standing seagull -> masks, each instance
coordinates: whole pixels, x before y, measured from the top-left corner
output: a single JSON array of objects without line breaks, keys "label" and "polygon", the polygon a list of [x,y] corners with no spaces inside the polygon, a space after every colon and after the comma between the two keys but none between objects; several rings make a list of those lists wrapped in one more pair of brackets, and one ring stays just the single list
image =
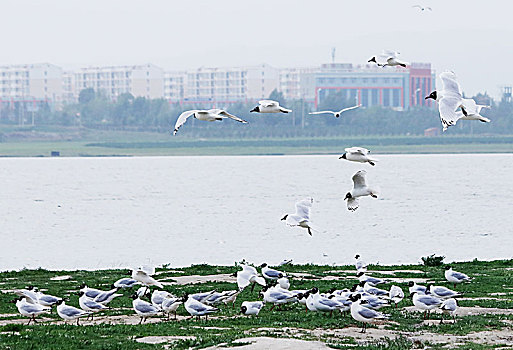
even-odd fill
[{"label": "standing seagull", "polygon": [[378,193],[376,189],[372,189],[368,187],[365,180],[366,172],[365,170],[360,170],[352,177],[353,183],[353,189],[349,192],[345,196],[344,200],[347,200],[347,206],[348,210],[353,211],[357,210],[359,206],[359,202],[358,198],[369,195],[374,198],[377,198],[377,193]]},{"label": "standing seagull", "polygon": [[358,273],[361,272],[366,272],[367,270],[367,263],[362,260],[359,254],[358,253],[355,257],[356,261],[355,263],[355,267]]},{"label": "standing seagull", "polygon": [[478,120],[482,122],[490,122],[490,119],[484,117],[479,114],[482,108],[490,108],[487,106],[477,105],[473,99],[463,99],[460,85],[457,81],[456,76],[453,72],[447,71],[440,74],[440,78],[443,84],[443,90],[439,91],[435,90],[429,95],[424,98],[427,99],[432,99],[438,102],[438,106],[440,117],[443,127],[443,131],[447,130],[448,126],[454,126],[459,119],[474,120]]},{"label": "standing seagull", "polygon": [[454,284],[455,288],[457,283],[458,284],[467,281],[471,281],[471,278],[465,274],[455,271],[453,271],[451,266],[446,266],[445,277],[447,281]]},{"label": "standing seagull", "polygon": [[155,306],[148,302],[140,299],[138,295],[136,294],[132,295],[133,301],[132,303],[134,311],[141,317],[141,319],[139,323],[140,324],[145,321],[148,317],[156,315],[159,311],[159,309]]},{"label": "standing seagull", "polygon": [[79,319],[82,317],[87,316],[91,313],[72,306],[69,306],[65,304],[64,300],[60,300],[57,304],[57,311],[58,315],[66,321],[72,321],[76,319],[77,321],[77,325],[79,325]]},{"label": "standing seagull", "polygon": [[327,114],[331,114],[337,118],[339,118],[341,114],[347,111],[352,110],[358,108],[362,106],[361,104],[350,107],[341,109],[340,111],[329,111],[331,110],[312,112],[308,114],[312,115]]},{"label": "standing seagull", "polygon": [[138,270],[133,270],[131,275],[132,279],[136,280],[140,282],[147,287],[152,286],[156,286],[163,289],[163,285],[145,272],[141,269],[136,269]]},{"label": "standing seagull", "polygon": [[26,297],[19,297],[9,302],[15,303],[18,310],[21,315],[28,317],[30,317],[29,321],[27,324],[28,326],[32,320],[35,324],[36,322],[35,317],[41,314],[41,313],[49,311],[49,308],[37,303],[28,302]]},{"label": "standing seagull", "polygon": [[273,280],[277,280],[287,275],[286,274],[286,273],[273,269],[269,268],[266,262],[261,265],[261,271],[263,276],[267,279]]},{"label": "standing seagull", "polygon": [[220,121],[224,119],[229,118],[237,121],[243,123],[248,123],[244,120],[225,111],[221,109],[211,109],[209,110],[192,110],[186,111],[181,114],[180,115],[177,120],[174,128],[173,135],[177,133],[179,128],[186,122],[188,118],[192,116],[198,120],[207,121]]},{"label": "standing seagull", "polygon": [[241,306],[241,313],[245,315],[258,315],[262,308],[263,308],[264,304],[262,301],[256,301],[252,302],[248,301],[244,301]]},{"label": "standing seagull", "polygon": [[351,315],[355,320],[363,323],[361,334],[366,332],[366,324],[373,321],[381,319],[386,319],[387,316],[379,312],[370,309],[361,305],[363,301],[361,299],[361,294],[356,294],[358,295],[350,297],[352,302],[350,310],[351,310]]},{"label": "standing seagull", "polygon": [[455,315],[454,315],[458,307],[456,300],[453,298],[451,298],[444,301],[443,302],[441,306],[442,314],[441,318],[440,323],[443,323],[443,313],[447,313],[453,317],[454,323],[455,321]]},{"label": "standing seagull", "polygon": [[404,293],[402,289],[400,287],[393,285],[392,285],[389,292],[389,297],[394,303],[396,308],[397,308],[397,304],[402,301],[404,297]]},{"label": "standing seagull", "polygon": [[244,269],[237,272],[237,284],[240,291],[244,289],[252,283],[252,292],[256,283],[257,283],[263,286],[267,285],[263,277],[259,276],[257,271],[255,267],[248,265],[243,264],[239,265]]},{"label": "standing seagull", "polygon": [[364,163],[368,162],[370,165],[374,166],[377,160],[372,158],[368,157],[368,153],[370,153],[371,152],[367,149],[362,147],[350,147],[352,148],[347,148],[346,147],[345,152],[341,157],[340,155],[339,159],[345,159],[349,161],[359,162],[360,163]]},{"label": "standing seagull", "polygon": [[442,300],[434,296],[428,294],[424,295],[420,294],[414,291],[411,295],[414,306],[418,309],[424,311],[424,315],[423,319],[426,319],[426,313],[431,310],[437,308],[442,304]]},{"label": "standing seagull", "polygon": [[307,228],[309,235],[313,236],[312,235],[312,227],[311,223],[309,219],[310,214],[310,210],[313,202],[313,198],[309,198],[296,202],[295,207],[296,205],[296,212],[292,215],[287,214],[280,220],[286,220],[286,224],[290,226],[297,226]]},{"label": "standing seagull", "polygon": [[208,317],[208,314],[213,313],[219,311],[219,309],[208,305],[206,305],[198,301],[193,298],[186,295],[185,295],[183,299],[181,301],[186,300],[184,306],[186,310],[192,317],[196,316],[199,318],[198,319],[202,316]]},{"label": "standing seagull", "polygon": [[259,100],[259,105],[252,109],[250,112],[265,113],[287,113],[292,112],[292,110],[284,108],[279,105],[279,102],[271,100],[261,100],[260,102]]}]

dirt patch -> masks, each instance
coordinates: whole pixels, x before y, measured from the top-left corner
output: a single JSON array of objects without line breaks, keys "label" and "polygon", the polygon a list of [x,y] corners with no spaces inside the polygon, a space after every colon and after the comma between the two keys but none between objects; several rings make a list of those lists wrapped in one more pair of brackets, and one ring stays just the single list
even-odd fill
[{"label": "dirt patch", "polygon": [[[233,341],[234,343],[245,344],[250,343],[246,345],[238,345],[235,349],[254,350],[270,349],[277,350],[319,350],[330,349],[327,345],[319,341],[308,341],[296,339],[263,337],[253,337],[251,338],[244,338]],[[211,350],[218,349],[227,349],[220,344],[218,346],[206,348]]]},{"label": "dirt patch", "polygon": [[[481,314],[513,314],[513,309],[488,308],[480,307],[458,307],[455,313],[456,316],[483,315]],[[413,306],[409,306],[404,308],[407,312],[421,312]],[[441,313],[440,310],[430,312],[433,313]]]},{"label": "dirt patch", "polygon": [[138,338],[137,337],[136,342],[148,344],[156,344],[167,343],[179,340],[193,340],[197,338],[194,336],[148,336],[146,337]]}]

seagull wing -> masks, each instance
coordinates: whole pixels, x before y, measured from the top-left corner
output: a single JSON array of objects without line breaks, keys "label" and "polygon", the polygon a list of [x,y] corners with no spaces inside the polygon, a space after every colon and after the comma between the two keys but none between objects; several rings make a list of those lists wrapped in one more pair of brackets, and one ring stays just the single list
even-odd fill
[{"label": "seagull wing", "polygon": [[365,170],[361,170],[357,172],[352,178],[354,184],[354,188],[364,187],[366,186],[365,175],[366,177],[366,172]]},{"label": "seagull wing", "polygon": [[422,9],[422,6],[418,5],[414,5],[414,6],[411,7],[413,8],[417,8]]},{"label": "seagull wing", "polygon": [[308,114],[312,115],[327,114],[331,114],[335,115],[336,113],[332,111],[318,111],[316,112],[312,112]]},{"label": "seagull wing", "polygon": [[217,114],[237,121],[243,123],[248,123],[248,122],[238,117],[227,112],[223,110],[220,110]]},{"label": "seagull wing", "polygon": [[380,313],[377,312],[373,310],[369,309],[365,307],[363,307],[359,309],[358,312],[361,316],[367,319],[372,319],[380,316]]},{"label": "seagull wing", "polygon": [[276,101],[270,100],[261,100],[260,99],[259,104],[266,107],[277,106],[280,104]]},{"label": "seagull wing", "polygon": [[362,106],[360,105],[356,105],[354,106],[345,108],[339,111],[339,115],[340,114],[347,111],[359,108],[360,107]]},{"label": "seagull wing", "polygon": [[348,210],[353,211],[357,210],[359,206],[359,202],[358,198],[348,198],[347,202],[347,206]]},{"label": "seagull wing", "polygon": [[443,125],[444,132],[449,126],[455,125],[458,120],[464,116],[462,112],[456,110],[461,107],[462,103],[461,98],[452,95],[446,97],[442,97],[439,102],[439,108],[440,118]]},{"label": "seagull wing", "polygon": [[304,219],[309,220],[310,210],[312,206],[313,200],[314,199],[308,198],[300,201],[296,202],[295,206],[296,206],[296,215],[300,216]]},{"label": "seagull wing", "polygon": [[348,153],[358,153],[363,155],[367,155],[369,152],[369,150],[365,148],[361,147],[350,147],[352,148],[347,148],[344,150]]},{"label": "seagull wing", "polygon": [[446,71],[442,73],[439,76],[442,81],[443,85],[444,96],[448,94],[448,93],[453,94],[455,94],[461,98],[462,94],[461,93],[461,88],[454,73],[450,71]]},{"label": "seagull wing", "polygon": [[178,118],[175,124],[175,129],[174,127],[173,135],[177,135],[175,134],[177,133],[179,128],[185,123],[190,116],[199,111],[195,110],[190,110],[182,113]]}]

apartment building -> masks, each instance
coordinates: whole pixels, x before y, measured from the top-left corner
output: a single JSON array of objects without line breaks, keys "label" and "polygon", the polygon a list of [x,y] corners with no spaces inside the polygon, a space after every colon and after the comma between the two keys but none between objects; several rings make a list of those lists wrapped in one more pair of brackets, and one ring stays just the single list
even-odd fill
[{"label": "apartment building", "polygon": [[185,93],[187,75],[187,71],[166,71],[164,75],[164,98],[171,103],[178,103],[184,100],[186,96]]}]

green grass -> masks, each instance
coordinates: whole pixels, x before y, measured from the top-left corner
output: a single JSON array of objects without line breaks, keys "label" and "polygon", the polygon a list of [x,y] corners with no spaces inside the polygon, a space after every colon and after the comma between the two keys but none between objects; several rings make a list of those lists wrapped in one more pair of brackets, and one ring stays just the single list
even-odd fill
[{"label": "green grass", "polygon": [[[118,325],[102,324],[77,327],[72,325],[39,324],[30,326],[9,324],[0,327],[0,349],[161,349],[163,345],[151,345],[135,342],[138,337],[168,335],[195,336],[194,339],[174,341],[173,349],[200,348],[226,343],[230,346],[235,339],[256,336],[291,337],[324,341],[332,348],[371,349],[409,349],[420,347],[406,336],[362,343],[350,338],[340,338],[326,335],[319,338],[310,334],[313,329],[334,330],[349,327],[359,327],[349,315],[333,315],[305,312],[301,304],[288,305],[281,311],[271,310],[267,305],[258,317],[245,317],[238,315],[241,301],[259,299],[259,287],[252,292],[248,288],[241,293],[234,308],[222,305],[217,318],[206,321],[186,320],[137,325]],[[37,269],[5,272],[0,273],[0,289],[9,290],[34,285],[55,295],[69,297],[69,304],[78,306],[78,297],[75,292],[83,281],[89,286],[106,290],[117,279],[127,276],[128,270],[70,271],[52,271]],[[426,332],[464,336],[472,332],[491,330],[511,329],[512,315],[472,315],[458,318],[456,324],[423,325],[421,313],[406,312],[401,308],[411,305],[410,299],[405,299],[395,308],[382,310],[390,315],[391,322],[386,325],[386,329],[408,333]],[[456,290],[464,293],[465,297],[491,297],[492,293],[511,292],[513,276],[513,260],[477,261],[450,264],[456,269],[474,277],[473,282],[457,286]],[[355,283],[356,279],[320,280],[324,276],[353,277],[354,273],[342,272],[355,269],[351,266],[308,265],[287,265],[282,268],[287,272],[309,274],[310,278],[291,278],[293,289],[305,289],[317,286],[321,291],[334,287],[340,288],[349,287]],[[422,277],[433,281],[437,284],[453,287],[443,279],[443,267],[427,267],[419,265],[400,265],[394,266],[372,265],[369,270],[420,270],[424,273],[401,272],[394,275],[381,274],[382,277]],[[168,266],[157,268],[159,278],[193,275],[232,274],[239,269],[235,266],[213,266],[203,264],[171,270]],[[169,285],[164,288],[177,295],[214,289],[219,291],[235,289],[237,284],[225,282],[208,282],[194,285]],[[513,294],[499,296],[500,300],[463,300],[458,303],[462,306],[495,307],[509,309],[513,308]],[[107,311],[107,315],[132,315],[130,295],[132,291],[123,291],[125,296],[115,299],[111,304],[112,310]],[[15,297],[13,293],[0,293],[0,314],[18,314],[15,305],[7,302]],[[494,346],[469,343],[458,347],[462,349],[488,349]],[[53,281],[49,278],[60,275],[71,275],[71,280]],[[440,350],[444,344],[424,344],[419,346]],[[0,322],[21,318],[17,316],[2,316]],[[181,306],[178,310],[178,315],[187,316],[185,309]],[[407,292],[407,283],[398,284]],[[46,316],[58,320],[58,315],[53,314]],[[299,332],[295,335],[287,329],[295,329]],[[221,330],[204,327],[227,328]],[[432,316],[438,320],[440,315]],[[258,328],[271,329],[265,331]]]}]

